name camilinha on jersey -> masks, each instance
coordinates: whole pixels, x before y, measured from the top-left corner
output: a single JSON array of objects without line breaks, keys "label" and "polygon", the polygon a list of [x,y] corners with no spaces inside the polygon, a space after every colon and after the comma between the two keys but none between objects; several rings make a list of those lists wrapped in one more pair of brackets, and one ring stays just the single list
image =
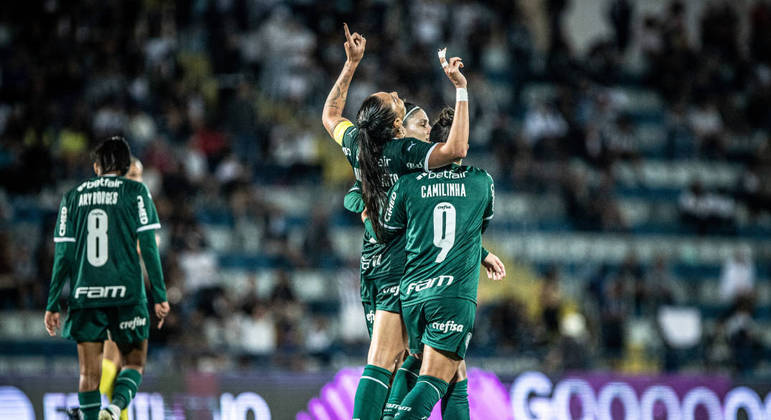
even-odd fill
[{"label": "name camilinha on jersey", "polygon": [[467,197],[466,193],[465,184],[459,183],[440,183],[442,184],[437,184],[425,186],[421,186],[421,198],[444,197],[448,196],[453,197]]}]

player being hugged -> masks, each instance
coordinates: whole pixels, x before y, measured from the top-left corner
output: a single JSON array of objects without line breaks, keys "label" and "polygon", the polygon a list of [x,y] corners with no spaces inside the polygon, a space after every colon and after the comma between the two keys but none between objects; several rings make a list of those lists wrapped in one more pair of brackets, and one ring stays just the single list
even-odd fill
[{"label": "player being hugged", "polygon": [[[413,138],[406,138],[402,120],[406,114],[404,103],[395,92],[377,92],[368,97],[362,104],[357,114],[356,124],[342,117],[349,86],[356,68],[364,55],[366,39],[358,33],[351,34],[344,24],[346,40],[344,44],[347,60],[325,103],[322,118],[323,125],[332,138],[339,144],[352,167],[357,180],[361,181],[362,194],[368,213],[374,216],[371,222],[376,241],[383,231],[380,215],[388,189],[401,175],[413,171],[441,167],[465,156],[468,148],[468,126],[458,126],[445,143],[432,145]],[[379,268],[378,279],[366,272],[375,264],[362,264],[362,295],[372,292],[375,296],[375,311],[372,315],[371,342],[365,369],[356,392],[353,418],[362,420],[380,419],[389,388],[390,377],[405,350],[404,331],[397,293],[398,281],[404,268],[388,262],[389,249],[384,249],[375,262]],[[461,96],[466,97],[466,80],[460,72],[462,65],[460,58],[453,58],[445,70]],[[466,100],[456,103],[456,112],[469,114]]]},{"label": "player being hugged", "polygon": [[[117,420],[135,395],[140,384],[146,359],[150,322],[141,266],[137,249],[137,242],[149,276],[155,312],[160,329],[169,310],[154,230],[161,228],[151,195],[144,184],[124,178],[130,166],[130,148],[122,137],[112,137],[101,143],[93,152],[95,176],[66,193],[61,203],[54,232],[55,252],[53,271],[44,321],[46,330],[54,337],[61,325],[59,299],[65,280],[70,279],[69,313],[61,335],[77,342],[80,372],[78,397],[83,420]],[[104,341],[108,338],[115,342],[121,354],[122,368],[116,380],[111,404],[100,412],[101,402],[99,389]]]},{"label": "player being hugged", "polygon": [[[449,393],[453,397],[466,399],[467,380],[458,381],[459,369],[473,332],[480,264],[483,259],[481,237],[493,215],[494,207],[494,188],[492,179],[488,173],[481,169],[453,164],[435,171],[403,176],[389,191],[387,204],[382,213],[385,239],[406,236],[407,263],[400,285],[400,294],[403,314],[410,342],[410,353],[422,354],[422,364],[416,384],[397,407],[396,419],[423,419],[429,416],[434,405],[449,392],[450,382],[455,383]],[[445,110],[431,132],[431,139],[443,141],[447,134],[447,124],[442,124],[441,120],[453,120],[451,110]],[[505,276],[505,269],[498,258],[486,262],[488,277],[498,281]],[[452,413],[452,418],[468,418],[467,403],[465,413]],[[443,401],[443,411],[452,399]],[[453,118],[468,118],[467,114]],[[463,404],[455,404],[456,410]]]}]

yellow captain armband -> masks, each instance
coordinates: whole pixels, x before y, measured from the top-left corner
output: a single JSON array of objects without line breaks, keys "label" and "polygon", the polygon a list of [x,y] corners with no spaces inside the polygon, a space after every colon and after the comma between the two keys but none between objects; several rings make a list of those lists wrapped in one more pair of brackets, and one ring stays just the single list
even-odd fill
[{"label": "yellow captain armband", "polygon": [[348,128],[354,126],[349,120],[345,119],[338,123],[335,127],[333,131],[333,138],[338,144],[342,146],[344,134]]}]

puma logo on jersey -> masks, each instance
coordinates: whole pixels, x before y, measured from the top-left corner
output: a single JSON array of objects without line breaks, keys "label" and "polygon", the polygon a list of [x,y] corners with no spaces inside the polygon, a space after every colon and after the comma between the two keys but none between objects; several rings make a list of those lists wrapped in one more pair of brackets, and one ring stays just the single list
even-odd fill
[{"label": "puma logo on jersey", "polygon": [[464,328],[464,325],[458,324],[453,320],[449,320],[441,323],[439,322],[433,322],[430,327],[443,333],[454,332],[463,332]]},{"label": "puma logo on jersey", "polygon": [[65,236],[66,232],[67,214],[67,207],[65,206],[61,208],[60,224],[59,229],[59,236]]},{"label": "puma logo on jersey", "polygon": [[140,222],[143,225],[148,223],[148,217],[144,202],[142,196],[140,195],[141,196],[137,196],[138,207],[138,211]]},{"label": "puma logo on jersey", "polygon": [[106,286],[102,287],[98,286],[93,286],[91,287],[80,287],[76,288],[74,297],[77,299],[82,295],[89,299],[108,298],[120,298],[125,297],[126,291],[126,286]]},{"label": "puma logo on jersey", "polygon": [[140,327],[145,326],[147,322],[147,318],[137,316],[133,319],[129,321],[124,321],[119,324],[119,329],[123,330],[128,329],[134,330],[136,327]]},{"label": "puma logo on jersey", "polygon": [[451,284],[454,280],[454,276],[444,275],[437,277],[412,283],[409,284],[407,288],[406,295],[410,295],[413,291],[418,292],[434,287],[447,286]]},{"label": "puma logo on jersey", "polygon": [[415,143],[412,143],[408,146],[407,151],[408,153],[411,149],[412,148],[415,146]]}]

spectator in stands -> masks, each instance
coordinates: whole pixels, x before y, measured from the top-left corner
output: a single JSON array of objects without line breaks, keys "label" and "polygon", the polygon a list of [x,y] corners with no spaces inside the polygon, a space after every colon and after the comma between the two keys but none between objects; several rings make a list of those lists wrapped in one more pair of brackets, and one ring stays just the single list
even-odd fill
[{"label": "spectator in stands", "polygon": [[723,266],[720,281],[720,296],[723,303],[734,305],[739,300],[744,297],[753,297],[755,290],[755,269],[752,259],[751,250],[747,245],[736,251],[730,258],[726,260]]},{"label": "spectator in stands", "polygon": [[568,130],[568,125],[564,118],[552,104],[542,103],[529,110],[525,117],[524,126],[524,134],[525,138],[534,150],[536,156],[541,159],[553,159],[557,151],[561,149],[561,143]]},{"label": "spectator in stands", "polygon": [[716,104],[714,100],[709,100],[705,99],[700,101],[689,110],[687,117],[689,126],[696,136],[698,140],[701,153],[710,157],[719,157],[723,156],[724,147],[723,143],[724,129],[723,121]]},{"label": "spectator in stands", "polygon": [[678,204],[682,221],[685,225],[689,226],[696,232],[702,235],[709,233],[734,233],[736,206],[734,199],[726,193],[719,191],[707,192],[700,181],[694,181],[689,188],[681,193]]},{"label": "spectator in stands", "polygon": [[13,275],[14,269],[11,244],[13,243],[9,238],[9,232],[0,230],[0,308],[5,309],[18,308],[18,295],[19,291]]},{"label": "spectator in stands", "polygon": [[545,328],[547,342],[552,344],[557,342],[560,334],[561,312],[563,303],[559,283],[559,274],[556,267],[551,267],[547,272],[543,280],[539,297],[539,301],[541,308],[541,320],[540,324]]},{"label": "spectator in stands", "polygon": [[639,283],[638,287],[635,292],[637,301],[642,305],[642,313],[651,317],[656,316],[660,307],[666,305],[684,304],[687,296],[687,290],[680,280],[675,276],[663,255],[660,254],[655,257],[653,265],[646,274],[643,282]]},{"label": "spectator in stands", "polygon": [[604,304],[601,308],[601,338],[602,348],[606,357],[614,364],[620,361],[625,347],[625,325],[631,310],[626,294],[624,281],[620,278],[616,278],[609,283],[604,292]]},{"label": "spectator in stands", "polygon": [[277,345],[277,336],[276,325],[271,312],[264,303],[259,302],[252,307],[250,312],[246,312],[238,317],[237,320],[240,342],[243,351],[249,355],[260,356],[268,356],[275,352]]},{"label": "spectator in stands", "polygon": [[633,12],[633,8],[629,1],[630,0],[612,0],[612,1],[608,10],[608,17],[614,30],[615,40],[615,45],[619,52],[623,54],[628,47],[631,33],[631,24]]}]

